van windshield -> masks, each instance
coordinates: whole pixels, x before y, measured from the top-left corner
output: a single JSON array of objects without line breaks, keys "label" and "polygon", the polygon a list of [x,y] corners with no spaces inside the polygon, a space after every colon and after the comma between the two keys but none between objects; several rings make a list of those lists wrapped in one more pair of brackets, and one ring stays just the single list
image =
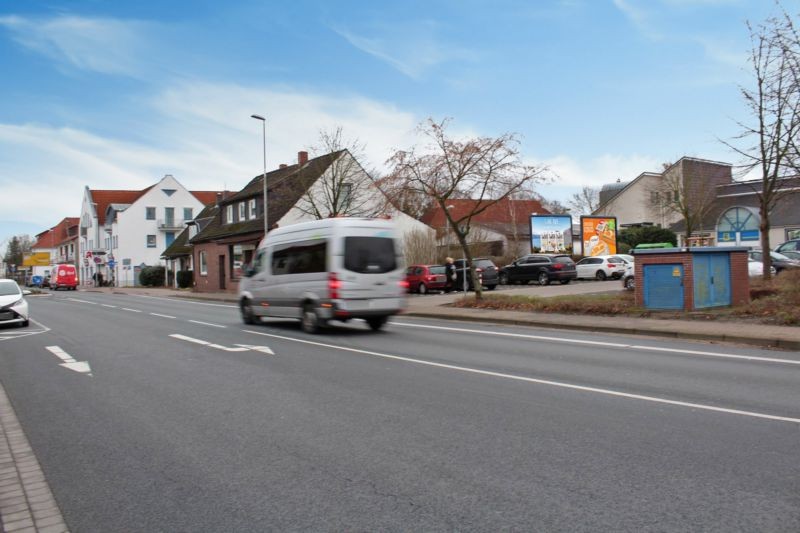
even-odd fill
[{"label": "van windshield", "polygon": [[379,274],[396,270],[397,266],[393,239],[384,237],[346,237],[344,241],[344,266],[347,270],[359,273]]}]

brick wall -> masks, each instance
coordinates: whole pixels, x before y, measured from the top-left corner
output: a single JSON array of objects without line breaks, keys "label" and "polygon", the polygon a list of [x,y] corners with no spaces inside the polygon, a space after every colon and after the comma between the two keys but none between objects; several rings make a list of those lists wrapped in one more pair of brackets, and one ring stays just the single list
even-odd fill
[{"label": "brick wall", "polygon": [[[199,292],[223,292],[238,293],[238,280],[231,279],[230,265],[231,263],[229,256],[230,250],[229,245],[225,245],[213,243],[204,243],[193,246],[194,276],[194,291]],[[207,264],[207,275],[201,275],[200,260],[199,256],[201,251],[206,252]],[[220,255],[224,258],[222,261],[222,267],[224,270],[224,290],[220,285]]]},{"label": "brick wall", "polygon": [[[635,301],[637,306],[644,307],[644,294],[643,269],[644,265],[663,264],[683,264],[684,310],[694,310],[694,286],[693,253],[688,252],[682,252],[636,255],[635,266]],[[750,303],[748,263],[747,251],[730,251],[730,258],[731,300],[732,305],[744,305]],[[726,251],[720,247],[719,252]]]}]

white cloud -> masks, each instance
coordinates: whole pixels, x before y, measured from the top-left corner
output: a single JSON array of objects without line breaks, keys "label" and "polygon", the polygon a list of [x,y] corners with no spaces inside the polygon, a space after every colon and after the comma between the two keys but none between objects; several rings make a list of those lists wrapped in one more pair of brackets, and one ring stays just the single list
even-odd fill
[{"label": "white cloud", "polygon": [[374,28],[372,32],[380,37],[368,37],[342,27],[332,28],[340,35],[356,48],[385,62],[412,79],[420,79],[430,70],[444,63],[455,61],[470,61],[474,59],[475,53],[464,48],[442,42],[436,35],[436,24],[431,22],[422,22],[416,21],[412,24],[395,24],[386,27]]},{"label": "white cloud", "polygon": [[540,187],[540,192],[547,198],[550,193],[553,199],[567,199],[571,193],[585,186],[599,188],[604,184],[616,182],[618,178],[623,182],[632,180],[645,171],[660,171],[660,162],[656,157],[636,154],[625,155],[617,154],[607,154],[585,161],[578,161],[566,155],[560,155],[543,161],[558,177],[553,184]]},{"label": "white cloud", "polygon": [[159,56],[153,53],[147,37],[154,24],[140,21],[125,21],[107,18],[92,18],[72,16],[61,16],[45,19],[34,19],[15,16],[0,17],[0,27],[5,27],[15,41],[29,49],[46,56],[62,64],[80,69],[118,75],[141,76],[145,67],[142,57],[151,61]]}]

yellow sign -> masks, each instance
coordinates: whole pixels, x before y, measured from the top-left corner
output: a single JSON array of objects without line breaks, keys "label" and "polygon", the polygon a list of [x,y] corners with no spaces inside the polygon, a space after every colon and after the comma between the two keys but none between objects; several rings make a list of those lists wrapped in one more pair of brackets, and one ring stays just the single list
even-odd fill
[{"label": "yellow sign", "polygon": [[29,267],[40,266],[50,266],[51,262],[50,259],[50,252],[36,252],[29,254],[25,254],[23,258],[23,266]]},{"label": "yellow sign", "polygon": [[680,277],[681,275],[680,269],[679,267],[675,267],[673,270],[672,275],[674,277]]}]

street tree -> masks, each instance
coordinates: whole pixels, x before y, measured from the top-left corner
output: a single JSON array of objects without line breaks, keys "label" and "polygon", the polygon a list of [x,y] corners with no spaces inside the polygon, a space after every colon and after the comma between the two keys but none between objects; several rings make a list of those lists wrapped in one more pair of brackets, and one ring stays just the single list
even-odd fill
[{"label": "street tree", "polygon": [[19,235],[13,236],[8,240],[8,242],[3,260],[8,265],[14,265],[19,268],[23,262],[24,255],[30,252],[32,247],[32,241],[30,236],[26,234]]},{"label": "street tree", "polygon": [[[749,118],[738,122],[742,132],[732,141],[722,141],[743,158],[742,170],[758,175],[752,187],[759,205],[761,246],[764,251],[772,249],[769,234],[771,213],[788,192],[783,186],[783,179],[800,171],[800,152],[798,148],[798,136],[800,132],[800,41],[794,19],[788,12],[782,9],[780,14],[769,18],[759,25],[747,24],[751,41],[751,48],[748,59],[748,67],[752,77],[750,85],[739,87]],[[763,256],[763,276],[766,281],[770,279],[771,257],[766,252]]]},{"label": "street tree", "polygon": [[[468,238],[472,229],[472,220],[494,204],[535,183],[544,181],[547,176],[547,168],[525,164],[521,159],[518,139],[515,134],[506,133],[498,137],[479,137],[458,139],[448,134],[449,118],[439,122],[429,119],[418,126],[417,131],[423,142],[407,150],[398,150],[387,162],[391,169],[385,181],[387,193],[392,197],[401,194],[415,194],[428,197],[444,213],[449,227],[455,236],[470,267],[470,273],[477,299],[482,299],[482,292],[473,263],[473,256]],[[447,208],[450,200],[465,198],[473,200],[465,209],[451,210]]]},{"label": "street tree", "polygon": [[387,207],[386,203],[378,199],[381,195],[375,195],[376,185],[369,172],[359,161],[365,161],[364,152],[365,145],[356,140],[349,140],[344,137],[342,127],[331,130],[320,130],[318,144],[308,149],[314,157],[331,153],[333,160],[321,177],[308,187],[296,205],[296,209],[317,219],[339,216],[360,216],[369,217],[384,214]]},{"label": "street tree", "polygon": [[589,215],[599,208],[599,190],[595,188],[584,186],[580,192],[573,194],[567,203],[573,213],[577,215]]}]

